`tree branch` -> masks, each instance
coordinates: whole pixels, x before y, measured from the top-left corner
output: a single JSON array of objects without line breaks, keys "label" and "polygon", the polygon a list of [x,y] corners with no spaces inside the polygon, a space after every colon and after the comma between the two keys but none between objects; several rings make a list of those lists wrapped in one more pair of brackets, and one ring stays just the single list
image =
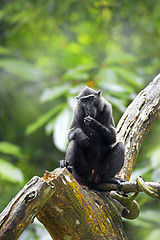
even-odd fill
[{"label": "tree branch", "polygon": [[36,214],[43,206],[55,191],[54,186],[51,186],[47,184],[44,180],[36,176],[31,179],[8,205],[3,211],[0,215],[0,239],[3,240],[15,240],[20,236],[23,231],[29,224],[33,222]]},{"label": "tree branch", "polygon": [[44,178],[49,185],[52,181],[55,185],[56,191],[49,200],[44,206],[37,214],[38,219],[45,227],[52,237],[54,239],[63,239],[94,240],[98,239],[123,240],[127,239],[125,235],[122,230],[121,212],[123,211],[124,207],[122,206],[116,201],[110,197],[108,193],[99,193],[95,191],[88,189],[88,187],[79,185],[73,177],[66,168],[61,169],[59,168],[50,173],[48,172],[45,173]]},{"label": "tree branch", "polygon": [[143,192],[147,194],[148,195],[153,198],[160,199],[160,183],[154,182],[144,182],[144,181],[140,176],[139,178],[138,176],[137,181],[132,181],[122,182],[120,186],[116,185],[118,184],[114,184],[106,183],[100,184],[96,186],[96,190],[101,191],[121,191],[125,193],[136,193]]},{"label": "tree branch", "polygon": [[120,120],[117,126],[117,140],[123,142],[126,148],[125,157],[125,161],[124,166],[118,176],[127,180],[129,180],[137,157],[142,144],[144,139],[147,135],[153,125],[160,116],[160,73],[154,79],[145,89],[141,91],[127,109]]}]

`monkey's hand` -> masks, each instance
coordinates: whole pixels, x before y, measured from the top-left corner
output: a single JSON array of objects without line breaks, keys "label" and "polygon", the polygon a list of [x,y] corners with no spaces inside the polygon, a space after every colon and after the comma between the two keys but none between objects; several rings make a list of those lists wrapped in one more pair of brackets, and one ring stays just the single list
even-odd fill
[{"label": "monkey's hand", "polygon": [[79,128],[77,128],[74,135],[75,136],[75,140],[80,144],[78,145],[82,145],[80,146],[84,148],[90,146],[89,137]]},{"label": "monkey's hand", "polygon": [[89,116],[84,118],[84,122],[87,126],[94,127],[92,126],[97,123],[94,122],[97,122],[95,119]]},{"label": "monkey's hand", "polygon": [[78,143],[83,147],[87,147],[90,146],[89,139],[89,137],[88,136],[84,134],[85,135],[79,135],[78,139]]}]

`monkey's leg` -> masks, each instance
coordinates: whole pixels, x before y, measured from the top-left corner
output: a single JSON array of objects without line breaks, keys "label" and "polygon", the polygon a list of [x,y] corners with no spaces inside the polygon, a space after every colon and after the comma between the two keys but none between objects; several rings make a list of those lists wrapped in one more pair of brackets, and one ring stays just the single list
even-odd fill
[{"label": "monkey's leg", "polygon": [[117,143],[111,151],[108,157],[109,159],[108,158],[109,165],[109,169],[108,169],[110,177],[111,176],[115,176],[121,169],[124,163],[124,160],[125,148],[123,144],[124,143],[118,142],[120,143]]},{"label": "monkey's leg", "polygon": [[70,142],[66,151],[65,160],[70,164],[68,165],[74,166],[77,158],[77,153],[78,153],[77,149],[77,145],[75,140],[74,140],[70,141]]},{"label": "monkey's leg", "polygon": [[73,169],[72,165],[73,166],[76,160],[76,155],[77,157],[76,150],[76,145],[75,140],[72,140],[69,144],[67,149],[66,151],[65,160],[61,160],[59,161],[61,169],[62,168],[67,167],[67,168],[71,173],[72,171],[72,167]]},{"label": "monkey's leg", "polygon": [[81,172],[82,169],[84,169],[83,166],[86,165],[86,162],[85,162],[83,153],[80,145],[73,139],[69,144],[66,152],[65,159],[65,160],[68,164],[70,166],[78,173]]},{"label": "monkey's leg", "polygon": [[92,170],[89,166],[86,160],[83,150],[83,148],[73,139],[69,144],[66,153],[65,159],[68,163],[69,161],[69,167],[72,167],[72,174],[77,181],[82,184],[87,183],[91,181],[91,178],[90,180]]},{"label": "monkey's leg", "polygon": [[103,166],[102,172],[100,173],[101,177],[101,181],[103,182],[107,182],[120,183],[115,177],[115,176],[121,169],[124,163],[124,158],[125,148],[123,144],[124,143],[119,142],[112,148],[107,156],[106,160],[107,161],[102,164]]}]

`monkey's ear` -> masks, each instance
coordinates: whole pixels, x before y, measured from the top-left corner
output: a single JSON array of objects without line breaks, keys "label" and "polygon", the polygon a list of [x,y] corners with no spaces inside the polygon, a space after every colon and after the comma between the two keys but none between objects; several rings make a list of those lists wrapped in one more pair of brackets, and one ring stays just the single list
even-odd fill
[{"label": "monkey's ear", "polygon": [[79,96],[74,97],[78,100],[79,100]]},{"label": "monkey's ear", "polygon": [[101,92],[102,92],[100,89],[98,92],[97,90],[97,95],[100,96],[101,96]]}]

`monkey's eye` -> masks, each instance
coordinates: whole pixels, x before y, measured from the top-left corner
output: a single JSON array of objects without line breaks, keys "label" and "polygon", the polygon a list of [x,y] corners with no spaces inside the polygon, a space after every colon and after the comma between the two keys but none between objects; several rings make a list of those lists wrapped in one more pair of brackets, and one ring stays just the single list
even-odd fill
[{"label": "monkey's eye", "polygon": [[80,101],[82,102],[86,102],[86,98],[81,98]]},{"label": "monkey's eye", "polygon": [[80,99],[81,102],[83,103],[88,101],[92,101],[96,98],[92,95],[88,95],[90,96],[82,96]]},{"label": "monkey's eye", "polygon": [[94,96],[90,96],[89,99],[90,101],[94,100]]}]

